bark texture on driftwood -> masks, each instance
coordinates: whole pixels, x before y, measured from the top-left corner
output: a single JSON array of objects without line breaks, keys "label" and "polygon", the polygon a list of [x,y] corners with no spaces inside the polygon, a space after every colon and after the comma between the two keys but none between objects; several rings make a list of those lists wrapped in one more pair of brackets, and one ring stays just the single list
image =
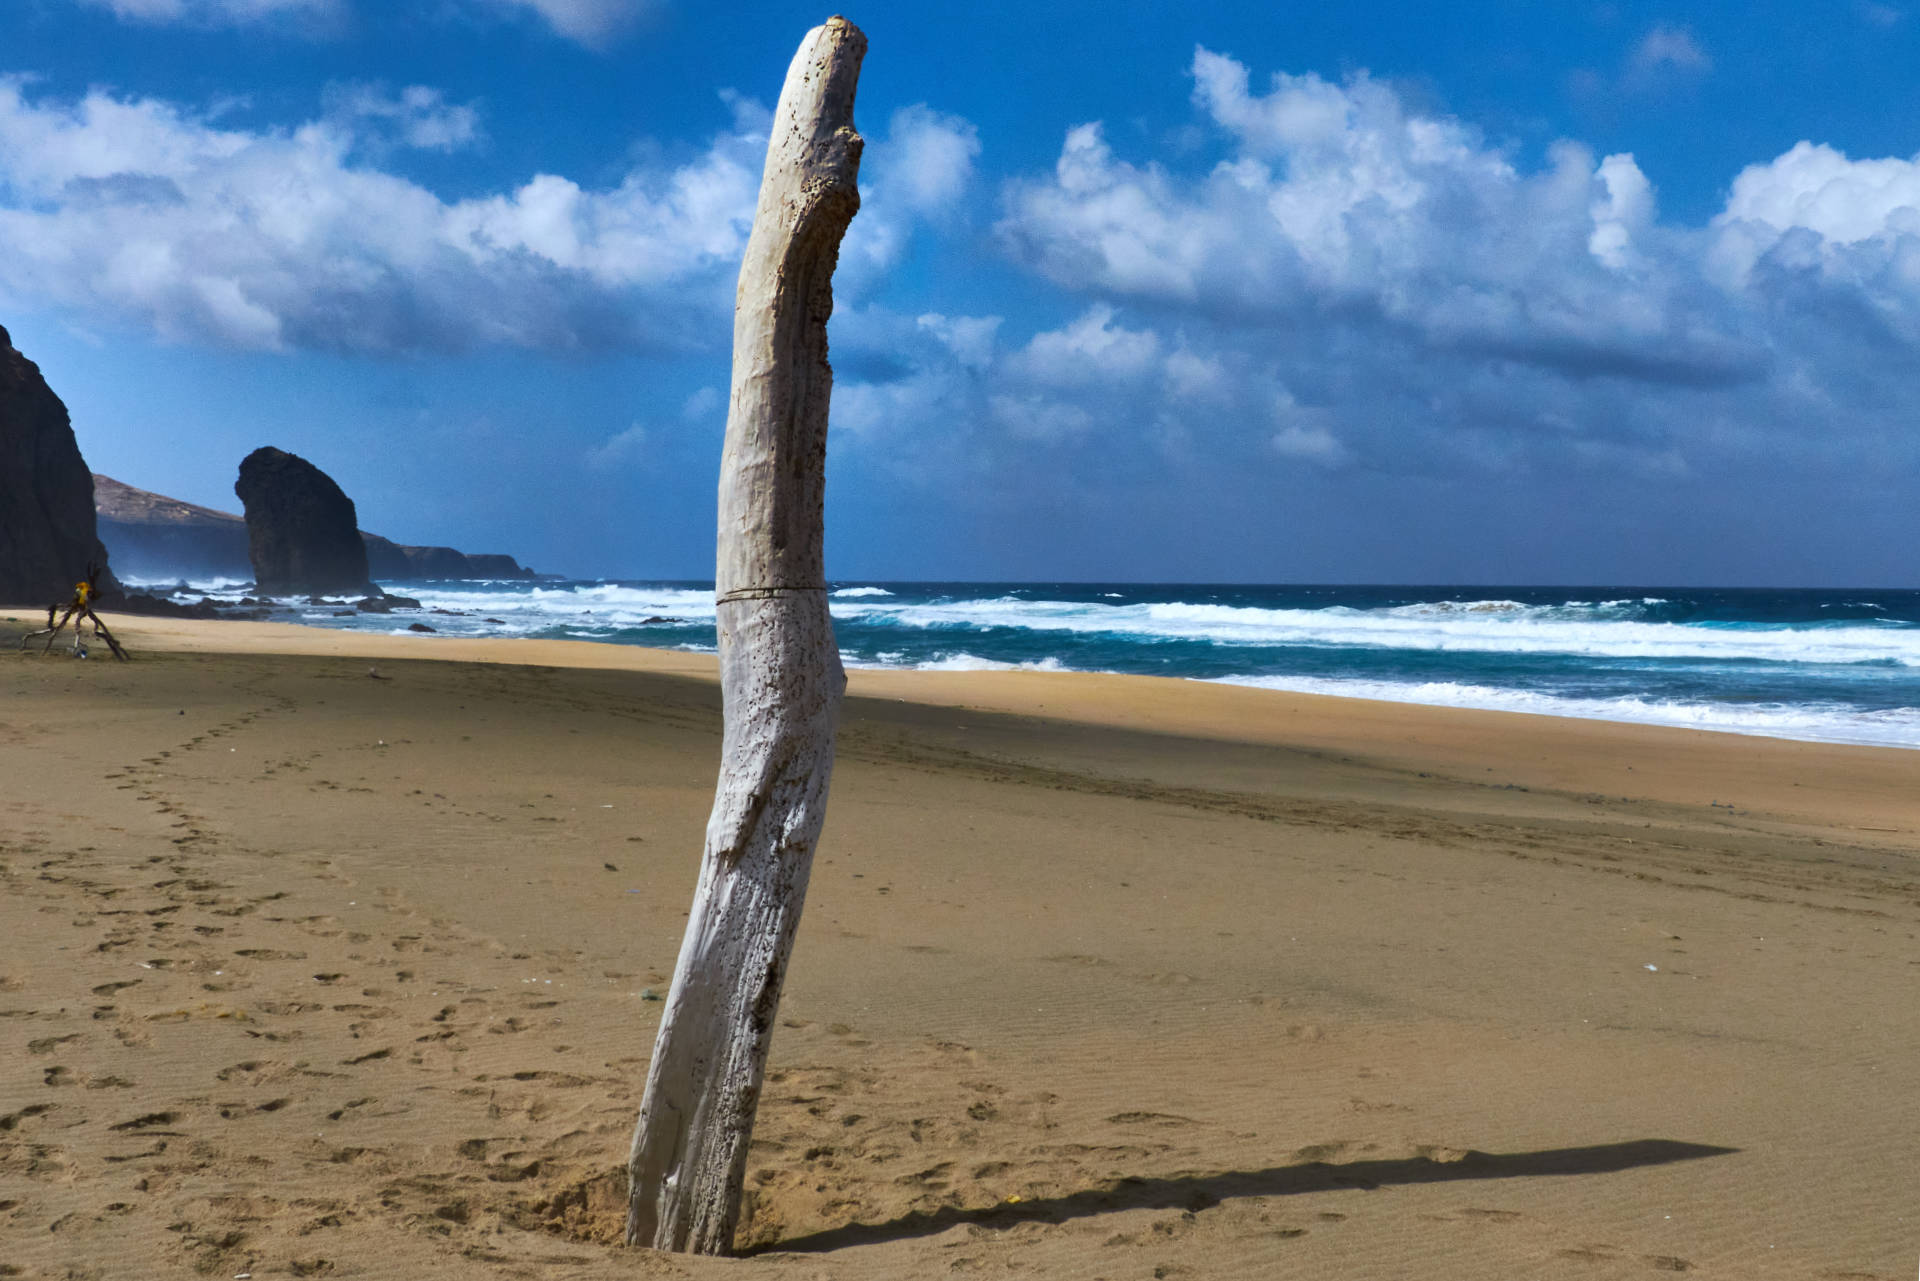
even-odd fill
[{"label": "bark texture on driftwood", "polygon": [[828,614],[822,552],[825,448],[831,380],[825,328],[832,309],[831,281],[841,239],[859,204],[856,179],[862,144],[851,119],[865,37],[837,16],[808,34],[792,63],[776,110],[758,206],[737,289],[730,408],[720,483],[716,586],[724,716],[723,756],[695,899],[655,1046],[630,1159],[629,1243],[712,1255],[730,1252],[739,1214],[746,1161],[772,1030],[825,808],[839,708],[845,681]]}]

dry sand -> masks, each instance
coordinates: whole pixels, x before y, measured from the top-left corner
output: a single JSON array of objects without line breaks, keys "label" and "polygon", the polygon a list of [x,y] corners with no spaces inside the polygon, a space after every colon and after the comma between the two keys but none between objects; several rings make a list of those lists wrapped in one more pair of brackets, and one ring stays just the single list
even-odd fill
[{"label": "dry sand", "polygon": [[0,628],[0,1277],[925,1277],[981,1273],[1086,1278],[1909,1278],[1920,1253],[1920,943],[1920,753],[1324,699],[1145,679],[1028,674],[855,673],[830,809],[753,1149],[744,1260],[675,1259],[618,1247],[622,1159],[693,880],[719,743],[711,659],[586,644],[369,637],[283,626],[119,621],[136,663],[13,654],[26,614]]}]

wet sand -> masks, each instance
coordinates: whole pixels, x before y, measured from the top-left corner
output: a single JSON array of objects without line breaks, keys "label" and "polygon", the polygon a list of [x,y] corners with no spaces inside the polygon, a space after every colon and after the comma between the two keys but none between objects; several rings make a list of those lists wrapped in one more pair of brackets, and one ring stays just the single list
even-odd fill
[{"label": "wet sand", "polygon": [[710,657],[574,643],[369,636],[267,624],[110,620],[138,657],[128,665],[13,653],[33,614],[0,621],[0,1276],[898,1277],[982,1273],[1057,1277],[1888,1278],[1911,1276],[1920,1241],[1912,1152],[1920,1117],[1920,753],[1321,698],[1162,680],[1035,673],[854,673],[828,818],[756,1133],[742,1261],[673,1259],[615,1246],[625,1192],[619,1171],[692,884],[719,750],[718,694]]}]

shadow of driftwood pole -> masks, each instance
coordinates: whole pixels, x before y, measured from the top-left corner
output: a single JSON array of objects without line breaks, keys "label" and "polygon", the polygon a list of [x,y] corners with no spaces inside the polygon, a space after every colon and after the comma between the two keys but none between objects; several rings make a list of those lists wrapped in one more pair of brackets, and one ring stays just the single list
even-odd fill
[{"label": "shadow of driftwood pole", "polygon": [[1657,1139],[1644,1139],[1619,1143],[1506,1154],[1469,1152],[1459,1161],[1441,1162],[1419,1157],[1334,1164],[1316,1162],[1256,1170],[1156,1178],[1123,1178],[1105,1186],[1064,1195],[974,1209],[954,1208],[912,1213],[883,1224],[854,1224],[766,1245],[752,1253],[823,1252],[851,1246],[933,1235],[962,1224],[1004,1229],[1028,1221],[1054,1222],[1138,1209],[1200,1210],[1236,1197],[1268,1197],[1337,1190],[1370,1190],[1387,1186],[1536,1177],[1596,1175],[1732,1154],[1740,1149]]}]

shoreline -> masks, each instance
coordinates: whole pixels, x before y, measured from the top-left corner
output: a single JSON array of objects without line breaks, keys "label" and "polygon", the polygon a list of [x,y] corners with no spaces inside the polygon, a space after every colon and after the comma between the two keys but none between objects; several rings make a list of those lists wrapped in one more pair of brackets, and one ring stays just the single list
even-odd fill
[{"label": "shoreline", "polygon": [[[1440,770],[1461,781],[1491,769],[1512,785],[1627,793],[1672,803],[1767,810],[1796,788],[1830,796],[1886,796],[1920,774],[1916,749],[1501,709],[1470,708],[1281,690],[1232,682],[1116,673],[1037,670],[917,670],[849,667],[848,698],[910,699],[928,706],[1066,718],[1078,724],[1350,754],[1367,753],[1415,772]],[[117,634],[160,654],[273,654],[392,661],[465,662],[677,676],[717,684],[717,657],[706,653],[585,640],[371,633],[303,624],[236,620],[185,620],[111,614]],[[1876,826],[1896,816],[1902,828],[1920,832],[1920,799],[1912,807],[1867,801]],[[1704,743],[1716,765],[1674,774],[1675,760],[1696,755]],[[0,608],[0,629],[25,629],[34,615]],[[1815,821],[1839,821],[1840,815],[1823,812]]]},{"label": "shoreline", "polygon": [[[741,1243],[775,1281],[1034,1269],[1050,1275],[1402,1278],[1608,1278],[1687,1270],[1709,1281],[1905,1276],[1913,1234],[1908,1173],[1920,1010],[1905,998],[1920,961],[1920,758],[1907,751],[1281,693],[1168,679],[1034,672],[851,672],[831,798],[754,1138]],[[25,1277],[172,1271],[255,1276],[716,1277],[743,1264],[638,1255],[615,1246],[624,1205],[619,1171],[692,890],[720,744],[713,657],[582,643],[373,636],[290,625],[125,619],[132,664],[0,655],[0,1252]]]},{"label": "shoreline", "polygon": [[[1625,696],[1583,698],[1515,687],[1474,685],[1470,679],[1385,681],[1351,677],[1275,676],[1251,674],[1216,676],[1175,676],[1060,665],[1056,659],[1027,663],[989,660],[960,654],[967,662],[943,660],[906,666],[847,657],[848,671],[1054,672],[1079,675],[1134,675],[1334,698],[1687,729],[1793,741],[1920,750],[1920,722],[1884,724],[1836,718],[1837,705],[1717,701],[1707,698],[1692,702]],[[711,648],[609,641],[588,637],[564,637],[570,642],[656,649],[671,653],[711,654]],[[400,633],[307,622],[286,624],[372,636]],[[456,633],[441,639],[528,640],[527,636],[460,636]],[[1912,708],[1883,708],[1879,711],[1920,712]]]},{"label": "shoreline", "polygon": [[[958,588],[899,584],[849,589],[831,602],[845,662],[891,670],[1027,669],[1172,675],[1334,696],[1676,726],[1797,739],[1920,749],[1920,593],[1721,592],[1599,600],[1574,589],[1522,589],[1469,600],[1483,589],[1444,589],[1436,599],[1400,599],[1397,589],[1211,588],[1194,591],[1147,583],[1123,592],[1012,584],[979,584]],[[709,651],[714,645],[710,594],[677,584],[567,582],[551,591],[476,586],[416,589],[441,631],[454,635],[549,636]],[[377,632],[408,620],[335,619],[318,607],[274,613],[285,620]]]}]

